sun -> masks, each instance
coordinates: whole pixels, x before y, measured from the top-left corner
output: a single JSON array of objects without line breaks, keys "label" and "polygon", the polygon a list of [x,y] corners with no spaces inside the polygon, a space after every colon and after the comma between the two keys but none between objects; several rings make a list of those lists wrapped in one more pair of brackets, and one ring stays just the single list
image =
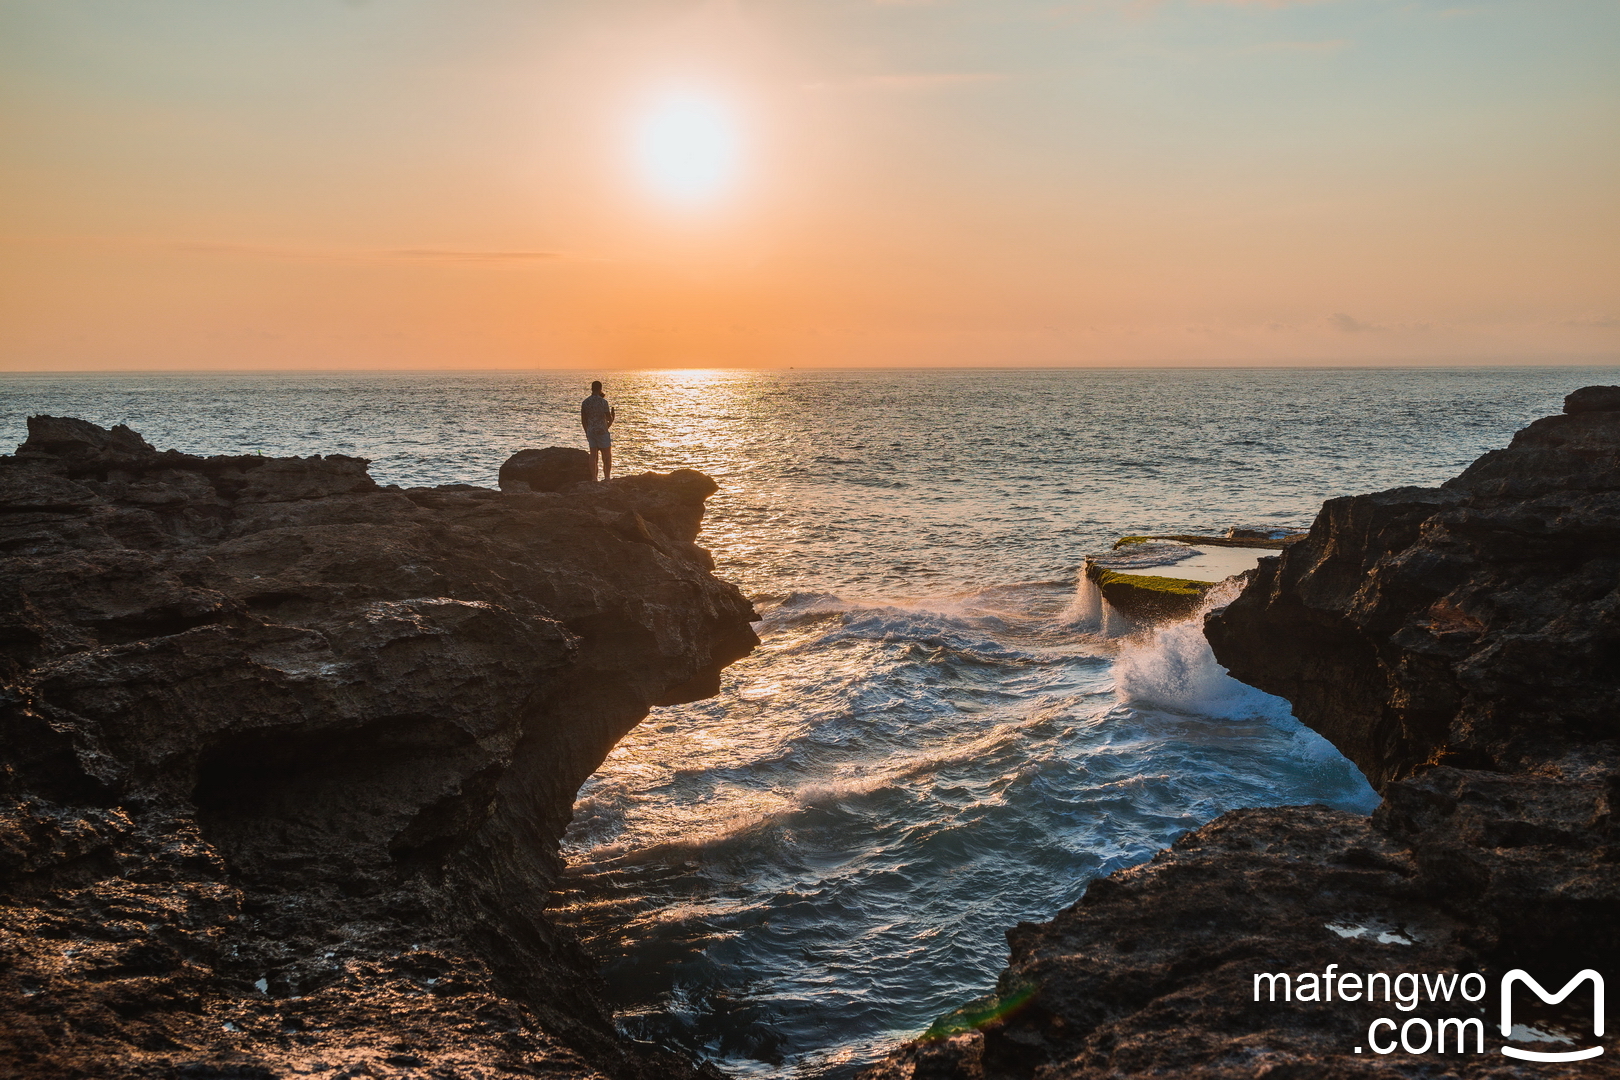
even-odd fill
[{"label": "sun", "polygon": [[733,114],[720,101],[696,92],[669,93],[655,101],[635,129],[635,159],[645,182],[661,197],[684,203],[708,201],[728,190],[735,181],[740,154],[737,126]]}]

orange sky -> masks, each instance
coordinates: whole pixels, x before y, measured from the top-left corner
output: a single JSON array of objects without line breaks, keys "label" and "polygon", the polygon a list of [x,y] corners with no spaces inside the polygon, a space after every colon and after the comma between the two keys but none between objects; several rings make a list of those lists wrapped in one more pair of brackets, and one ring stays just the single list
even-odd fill
[{"label": "orange sky", "polygon": [[[1620,346],[1620,5],[1596,0],[1454,3],[1396,0],[1088,0],[801,0],[790,2],[291,0],[273,5],[222,5],[206,0],[0,0],[0,370],[1054,364],[1618,362]],[[675,92],[715,103],[735,141],[737,165],[706,198],[671,198],[636,156],[640,126]]]}]

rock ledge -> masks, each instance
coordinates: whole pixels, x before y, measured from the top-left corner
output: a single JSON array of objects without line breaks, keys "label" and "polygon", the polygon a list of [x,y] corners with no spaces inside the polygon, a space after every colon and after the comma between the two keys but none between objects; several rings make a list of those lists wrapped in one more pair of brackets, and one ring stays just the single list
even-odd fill
[{"label": "rock ledge", "polygon": [[155,450],[134,432],[65,418],[33,417],[28,441],[0,464],[0,980],[0,1076],[272,1080],[283,1076],[680,1078],[699,1074],[691,1064],[617,1036],[581,951],[543,913],[576,788],[648,709],[714,693],[721,669],[753,648],[752,608],[695,543],[711,481],[697,473],[631,476],[565,493],[379,488],[358,458],[197,457]]}]

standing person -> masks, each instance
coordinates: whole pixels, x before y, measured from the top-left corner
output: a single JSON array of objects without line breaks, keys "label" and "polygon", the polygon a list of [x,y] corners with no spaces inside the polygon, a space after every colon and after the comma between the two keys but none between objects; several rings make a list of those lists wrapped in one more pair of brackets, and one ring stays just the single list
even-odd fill
[{"label": "standing person", "polygon": [[580,411],[581,423],[586,435],[592,459],[593,481],[596,477],[597,461],[600,456],[603,481],[611,477],[612,464],[611,435],[609,430],[614,422],[615,410],[607,401],[600,381],[593,381],[591,385],[591,395],[583,400]]}]

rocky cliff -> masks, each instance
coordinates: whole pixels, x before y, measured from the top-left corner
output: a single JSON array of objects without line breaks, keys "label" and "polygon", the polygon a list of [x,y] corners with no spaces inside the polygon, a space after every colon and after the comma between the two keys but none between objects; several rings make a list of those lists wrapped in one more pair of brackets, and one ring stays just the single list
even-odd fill
[{"label": "rocky cliff", "polygon": [[[1539,420],[1438,489],[1402,489],[1326,502],[1307,538],[1262,563],[1240,598],[1205,624],[1217,658],[1239,679],[1291,700],[1298,718],[1330,739],[1368,775],[1385,799],[1370,820],[1319,806],[1235,811],[1188,835],[1148,863],[1092,883],[1081,901],[1049,922],[1010,931],[1011,959],[994,999],[979,1003],[867,1074],[872,1080],[1119,1077],[1620,1076],[1611,1037],[1606,1055],[1572,1064],[1528,1064],[1499,1053],[1497,977],[1523,966],[1555,992],[1581,968],[1620,974],[1620,478],[1620,387],[1590,387],[1569,396],[1564,414]],[[1489,991],[1474,1002],[1454,991],[1442,1000],[1369,1002],[1368,973],[1481,974]],[[1558,1052],[1593,1043],[1591,998],[1526,1016],[1518,1045]],[[1308,996],[1272,1001],[1255,987],[1255,973],[1355,973],[1354,1001],[1326,996],[1314,976]],[[1443,1022],[1478,1019],[1482,1036],[1425,1046]]]},{"label": "rocky cliff", "polygon": [[678,1077],[695,1075],[690,1065],[616,1037],[579,950],[543,912],[577,787],[648,709],[714,693],[720,670],[756,645],[750,606],[694,542],[712,481],[691,471],[629,477],[557,492],[378,488],[357,458],[196,457],[155,450],[131,430],[37,416],[16,456],[0,459],[0,1037],[0,1076],[267,1080],[292,1075],[454,1077]]}]

